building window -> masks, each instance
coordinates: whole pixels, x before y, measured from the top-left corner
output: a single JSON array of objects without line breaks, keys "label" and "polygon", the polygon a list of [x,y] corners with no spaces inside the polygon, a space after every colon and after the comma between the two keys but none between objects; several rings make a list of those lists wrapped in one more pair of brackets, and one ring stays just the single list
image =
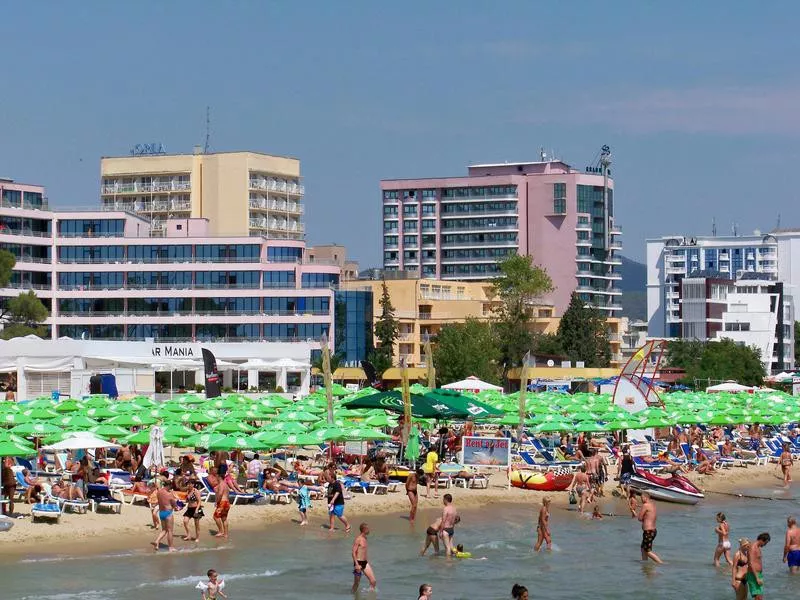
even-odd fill
[{"label": "building window", "polygon": [[269,246],[267,250],[267,254],[269,262],[299,262],[302,258],[302,248],[296,247],[273,247]]},{"label": "building window", "polygon": [[266,271],[263,276],[264,288],[292,288],[296,287],[295,270],[288,271]]},{"label": "building window", "polygon": [[383,196],[384,200],[397,200],[398,198],[398,191],[394,190],[386,190],[383,192]]},{"label": "building window", "polygon": [[415,204],[408,204],[403,206],[403,215],[406,216],[416,216],[417,214],[417,205]]},{"label": "building window", "polygon": [[384,216],[389,217],[397,217],[398,213],[398,207],[395,205],[388,205],[384,206]]},{"label": "building window", "polygon": [[335,285],[338,285],[339,281],[339,277],[337,274],[329,273],[302,273],[301,284],[303,288],[328,288]]},{"label": "building window", "polygon": [[121,237],[124,235],[125,219],[63,219],[58,222],[58,233],[63,237]]},{"label": "building window", "polygon": [[553,208],[553,214],[566,214],[566,183],[554,183]]}]

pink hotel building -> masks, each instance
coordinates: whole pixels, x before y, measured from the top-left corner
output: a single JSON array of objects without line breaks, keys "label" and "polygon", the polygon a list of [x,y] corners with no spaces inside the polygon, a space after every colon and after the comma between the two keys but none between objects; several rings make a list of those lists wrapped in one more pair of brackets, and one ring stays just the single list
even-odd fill
[{"label": "pink hotel building", "polygon": [[608,316],[614,316],[621,310],[618,268],[621,230],[614,222],[613,183],[606,154],[601,155],[601,166],[581,173],[560,160],[532,162],[472,165],[466,177],[382,180],[381,185],[383,208],[383,263],[386,270],[418,270],[422,277],[461,280],[489,279],[496,274],[498,260],[511,253],[532,255],[535,263],[544,267],[552,278],[555,290],[546,300],[554,304],[556,317],[564,312],[573,291]]},{"label": "pink hotel building", "polygon": [[150,220],[122,211],[49,211],[42,187],[0,179],[0,249],[12,252],[17,259],[10,282],[0,289],[0,303],[32,288],[52,312],[47,324],[53,339],[61,337],[121,340],[196,341],[295,341],[318,340],[324,332],[333,339],[333,288],[339,281],[339,266],[307,263],[303,240],[269,239],[257,235],[209,237],[207,219],[199,218],[168,219],[163,230],[152,236]]}]

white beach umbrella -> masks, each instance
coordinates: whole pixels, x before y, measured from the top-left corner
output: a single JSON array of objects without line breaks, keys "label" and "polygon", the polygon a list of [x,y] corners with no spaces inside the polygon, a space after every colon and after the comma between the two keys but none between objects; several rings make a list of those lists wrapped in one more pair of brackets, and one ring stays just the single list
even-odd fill
[{"label": "white beach umbrella", "polygon": [[150,431],[150,443],[147,451],[143,459],[144,466],[148,469],[155,467],[163,467],[166,463],[164,454],[163,437],[163,431],[160,426],[154,425]]},{"label": "white beach umbrella", "polygon": [[61,441],[45,447],[42,449],[59,451],[66,450],[92,449],[101,448],[119,448],[120,445],[108,441],[101,438],[90,432],[75,432],[74,434]]}]

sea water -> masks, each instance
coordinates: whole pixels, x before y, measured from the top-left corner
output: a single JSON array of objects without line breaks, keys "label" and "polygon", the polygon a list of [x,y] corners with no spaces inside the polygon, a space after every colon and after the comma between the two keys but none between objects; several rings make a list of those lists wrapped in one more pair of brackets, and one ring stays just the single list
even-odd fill
[{"label": "sea water", "polygon": [[[472,554],[472,559],[448,559],[441,556],[419,556],[427,525],[438,515],[432,510],[422,510],[414,527],[402,515],[370,517],[369,556],[378,580],[377,593],[369,593],[364,578],[358,597],[378,600],[414,599],[421,583],[433,585],[433,599],[508,599],[514,582],[528,586],[532,598],[573,599],[733,599],[728,568],[715,569],[711,563],[716,542],[714,514],[724,510],[730,523],[733,545],[738,537],[755,538],[762,530],[771,533],[772,541],[764,550],[766,598],[800,598],[800,575],[790,577],[781,559],[786,516],[800,513],[797,496],[771,487],[745,492],[760,499],[709,494],[705,501],[694,507],[659,503],[658,534],[654,549],[666,563],[661,566],[640,562],[641,525],[629,516],[623,501],[610,497],[600,502],[602,512],[618,514],[594,521],[562,508],[552,510],[553,551],[534,553],[536,505],[490,505],[483,509],[465,510],[455,538]],[[230,600],[270,598],[327,600],[353,598],[350,590],[353,582],[351,552],[354,533],[326,533],[319,518],[312,517],[308,528],[290,522],[267,526],[261,531],[233,531],[230,544],[218,543],[207,534],[199,548],[168,554],[138,549],[101,556],[28,554],[19,558],[3,557],[0,566],[0,597],[4,600],[138,600],[142,598],[197,599],[200,592],[194,588],[210,567],[222,574]]]}]

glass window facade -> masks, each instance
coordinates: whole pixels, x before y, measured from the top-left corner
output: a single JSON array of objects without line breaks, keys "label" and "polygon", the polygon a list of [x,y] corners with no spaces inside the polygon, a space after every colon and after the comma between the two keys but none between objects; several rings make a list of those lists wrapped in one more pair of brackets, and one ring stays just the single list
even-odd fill
[{"label": "glass window facade", "polygon": [[60,299],[58,302],[58,310],[61,315],[87,315],[96,314],[101,315],[105,314],[120,315],[124,314],[125,310],[125,301],[121,298],[100,298],[96,299],[80,298],[74,299]]},{"label": "glass window facade", "polygon": [[274,262],[299,262],[302,258],[302,248],[292,247],[268,247],[267,256],[269,261]]},{"label": "glass window facade", "polygon": [[566,187],[566,183],[554,183],[553,206],[553,214],[566,214],[567,210]]},{"label": "glass window facade", "polygon": [[59,289],[67,290],[82,289],[90,290],[95,289],[119,289],[123,287],[124,272],[106,272],[102,273],[82,272],[58,273],[58,285]]},{"label": "glass window facade", "polygon": [[195,298],[195,312],[199,314],[260,314],[260,297],[246,297],[230,298],[219,297],[215,298]]},{"label": "glass window facade", "polygon": [[50,262],[51,256],[51,250],[50,246],[43,246],[22,244],[10,243],[0,243],[0,249],[7,251],[14,255],[17,261],[26,262]]},{"label": "glass window facade", "polygon": [[187,324],[174,325],[160,324],[137,324],[126,326],[127,339],[132,340],[142,340],[146,338],[173,340],[184,340],[192,338],[192,326]]},{"label": "glass window facade", "polygon": [[62,325],[58,327],[57,337],[66,336],[75,339],[85,337],[89,339],[109,339],[116,340],[123,339],[124,329],[123,325],[90,325]]},{"label": "glass window facade", "polygon": [[518,233],[492,233],[470,234],[448,234],[442,235],[442,245],[466,245],[508,243],[512,242],[516,244],[518,241]]},{"label": "glass window facade", "polygon": [[516,185],[508,186],[471,187],[449,188],[443,189],[441,195],[443,199],[456,198],[464,198],[494,196],[512,196],[516,195]]},{"label": "glass window facade", "polygon": [[449,219],[441,221],[441,226],[442,230],[457,229],[483,229],[499,227],[509,228],[517,226],[517,217],[495,217],[493,218],[457,219]]},{"label": "glass window facade", "polygon": [[386,236],[384,239],[384,247],[389,248],[397,248],[398,246],[398,236]]},{"label": "glass window facade", "polygon": [[62,246],[58,247],[58,261],[64,263],[107,263],[122,262],[124,258],[124,246]]},{"label": "glass window facade", "polygon": [[504,212],[516,212],[517,208],[517,201],[496,201],[494,202],[449,203],[442,205],[441,211],[442,215],[463,214],[480,214]]},{"label": "glass window facade", "polygon": [[328,324],[320,323],[283,323],[279,324],[264,324],[264,339],[275,341],[293,341],[311,339],[319,340],[324,332],[328,336],[330,328]]},{"label": "glass window facade", "polygon": [[192,261],[192,245],[129,245],[127,248],[127,258],[128,262],[139,263],[157,263],[188,262]]},{"label": "glass window facade", "polygon": [[128,313],[133,315],[142,314],[162,313],[171,314],[188,314],[192,313],[192,300],[189,298],[129,298],[127,302],[127,307]]},{"label": "glass window facade", "polygon": [[197,262],[259,262],[261,249],[260,245],[256,244],[206,244],[196,246],[195,250]]},{"label": "glass window facade", "polygon": [[492,276],[500,272],[496,263],[491,263],[489,264],[472,264],[468,265],[464,264],[460,265],[442,265],[442,275],[459,276]]},{"label": "glass window facade", "polygon": [[490,261],[500,260],[509,255],[516,253],[516,248],[477,248],[475,249],[448,249],[442,251],[442,259],[478,260],[483,259]]},{"label": "glass window facade", "polygon": [[192,287],[192,272],[188,271],[164,272],[166,271],[145,271],[141,272],[127,272],[127,287],[131,288],[158,289],[173,289],[188,288]]},{"label": "glass window facade", "polygon": [[195,288],[260,288],[261,271],[206,271],[195,273]]},{"label": "glass window facade", "polygon": [[263,297],[264,314],[279,315],[305,314],[322,315],[326,315],[330,314],[330,301],[329,297]]},{"label": "glass window facade", "polygon": [[372,322],[373,318],[373,296],[372,291],[341,290],[336,292],[334,297],[335,307],[335,352],[342,356],[345,362],[352,363],[366,359],[373,346]]},{"label": "glass window facade", "polygon": [[63,219],[58,221],[58,232],[61,237],[120,237],[124,236],[125,219]]},{"label": "glass window facade", "polygon": [[22,202],[22,191],[18,190],[8,189],[3,188],[2,193],[2,200],[4,204],[9,206],[20,207]]},{"label": "glass window facade", "polygon": [[327,288],[333,286],[338,285],[339,281],[339,275],[331,273],[303,273],[302,276],[301,284],[303,288]]},{"label": "glass window facade", "polygon": [[25,235],[40,237],[51,237],[51,220],[47,219],[40,219],[0,215],[0,232],[8,234]]},{"label": "glass window facade", "polygon": [[294,269],[288,271],[268,271],[263,273],[263,282],[265,288],[296,288],[296,277]]}]

